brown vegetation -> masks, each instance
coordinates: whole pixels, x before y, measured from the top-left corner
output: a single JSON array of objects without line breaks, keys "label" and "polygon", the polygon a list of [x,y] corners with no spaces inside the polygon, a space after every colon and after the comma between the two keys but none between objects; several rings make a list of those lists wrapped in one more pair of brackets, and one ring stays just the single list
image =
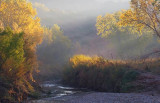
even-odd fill
[{"label": "brown vegetation", "polygon": [[131,68],[131,66],[130,66],[123,61],[117,61],[107,60],[101,57],[92,57],[81,55],[77,55],[70,59],[70,66],[65,70],[63,79],[64,83],[66,83],[73,86],[87,88],[100,91],[115,92],[126,92],[130,90],[132,86],[132,85],[129,84],[129,82],[135,81],[139,73],[138,71]]},{"label": "brown vegetation", "polygon": [[129,92],[133,91],[135,92],[144,88],[144,86],[142,87],[137,86],[139,85],[135,85],[135,82],[138,80],[142,73],[149,72],[156,73],[160,73],[160,70],[158,69],[159,65],[159,59],[154,59],[131,61],[109,60],[103,59],[105,58],[94,56],[96,57],[91,57],[83,55],[77,55],[70,59],[70,66],[65,69],[64,74],[63,81],[68,84],[72,86],[78,87],[87,88],[99,91],[116,92]]}]

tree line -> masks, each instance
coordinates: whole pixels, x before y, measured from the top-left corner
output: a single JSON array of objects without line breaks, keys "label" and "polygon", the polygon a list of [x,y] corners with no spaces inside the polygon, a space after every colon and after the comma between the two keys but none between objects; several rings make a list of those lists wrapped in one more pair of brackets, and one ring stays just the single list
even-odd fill
[{"label": "tree line", "polygon": [[110,43],[111,47],[117,48],[116,49],[117,55],[115,56],[119,56],[121,58],[125,58],[130,57],[128,58],[138,57],[142,55],[143,54],[148,54],[152,51],[155,52],[155,49],[159,49],[159,42],[160,22],[160,16],[159,18],[160,12],[160,2],[157,0],[131,0],[130,5],[130,9],[126,10],[123,10],[110,14],[107,13],[105,16],[101,16],[101,15],[97,17],[97,21],[96,25],[97,31],[97,35],[99,35],[103,38],[105,38],[112,43]]}]

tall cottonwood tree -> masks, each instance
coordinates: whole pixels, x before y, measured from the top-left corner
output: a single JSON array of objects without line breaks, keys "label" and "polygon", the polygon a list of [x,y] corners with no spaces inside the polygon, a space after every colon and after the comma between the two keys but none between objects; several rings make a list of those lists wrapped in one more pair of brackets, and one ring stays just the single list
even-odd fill
[{"label": "tall cottonwood tree", "polygon": [[0,20],[2,23],[4,27],[4,28],[9,27],[15,31],[13,32],[24,32],[24,46],[25,52],[26,62],[28,65],[28,71],[30,75],[31,79],[32,78],[31,76],[33,69],[37,68],[37,62],[35,53],[36,51],[36,46],[42,42],[42,40],[43,28],[41,27],[40,20],[37,16],[36,18],[36,10],[33,8],[31,3],[25,0],[0,0]]},{"label": "tall cottonwood tree", "polygon": [[119,25],[122,26],[130,26],[136,28],[140,33],[145,29],[147,30],[148,29],[154,32],[154,34],[156,34],[160,39],[160,1],[158,0],[131,0],[131,9],[124,11],[120,17],[120,20]]},{"label": "tall cottonwood tree", "polygon": [[108,42],[108,46],[112,47],[115,51],[117,56],[115,57],[128,58],[137,57],[141,55],[146,52],[150,52],[148,51],[151,50],[155,47],[144,50],[149,47],[150,44],[154,44],[158,42],[157,41],[153,35],[149,33],[153,32],[151,30],[146,29],[141,31],[142,34],[147,34],[145,35],[140,35],[139,31],[136,30],[138,29],[132,26],[122,26],[119,24],[121,20],[120,16],[123,15],[123,11],[120,11],[112,14],[107,14],[103,16],[98,16],[97,19],[96,27],[97,29],[97,35],[99,35],[103,38],[106,38]]},{"label": "tall cottonwood tree", "polygon": [[[31,84],[31,81],[35,81],[34,80],[32,76],[33,72],[38,66],[36,54],[36,46],[42,42],[43,35],[43,28],[41,27],[40,20],[36,15],[36,10],[33,8],[31,3],[26,0],[0,0],[0,22],[1,20],[0,26],[1,30],[0,47],[0,58],[2,65],[1,63],[0,74],[1,72],[0,78],[0,82],[2,77],[6,82],[5,84],[9,83],[10,86],[6,86],[8,90],[9,95],[12,99],[12,97],[16,100],[20,101],[24,98],[24,94],[27,94],[34,90]],[[9,26],[12,30],[6,30]],[[22,33],[23,35],[20,34]]]},{"label": "tall cottonwood tree", "polygon": [[117,32],[121,31],[121,30],[117,24],[118,20],[119,22],[119,17],[121,14],[121,12],[116,12],[118,13],[110,14],[106,14],[105,16],[101,16],[101,15],[97,17],[97,21],[96,25],[97,31],[97,35],[100,35],[102,37],[107,37],[112,34],[112,35],[117,33]]},{"label": "tall cottonwood tree", "polygon": [[[33,90],[33,88],[30,84],[26,76],[25,76],[28,70],[25,67],[24,47],[24,44],[23,33],[15,33],[9,28],[6,29],[0,33],[0,71],[0,88],[1,93],[0,97],[0,101],[4,99],[9,99],[13,101],[20,101],[23,99],[23,95],[27,93],[32,90]],[[1,89],[2,87],[3,89],[2,91]],[[3,95],[2,93],[3,91]]]}]

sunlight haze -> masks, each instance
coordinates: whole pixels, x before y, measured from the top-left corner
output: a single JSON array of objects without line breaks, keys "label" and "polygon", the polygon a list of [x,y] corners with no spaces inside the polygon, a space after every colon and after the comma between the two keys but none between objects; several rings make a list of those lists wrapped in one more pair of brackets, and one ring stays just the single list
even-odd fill
[{"label": "sunlight haze", "polygon": [[117,11],[122,9],[126,9],[129,8],[129,1],[131,0],[32,0],[33,5],[36,9],[37,8],[38,13],[38,17],[39,15],[41,19],[42,17],[42,24],[46,21],[47,23],[49,19],[50,25],[51,23],[64,24],[69,23],[74,20],[74,22],[80,22],[84,20],[92,18],[96,18],[99,15],[103,15],[108,12],[109,13]]}]

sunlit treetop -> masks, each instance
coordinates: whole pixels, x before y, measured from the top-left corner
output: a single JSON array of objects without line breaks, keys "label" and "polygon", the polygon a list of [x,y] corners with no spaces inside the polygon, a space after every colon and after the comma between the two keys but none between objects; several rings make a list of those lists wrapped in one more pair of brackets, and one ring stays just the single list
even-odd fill
[{"label": "sunlit treetop", "polygon": [[124,10],[111,14],[107,14],[104,16],[98,16],[97,19],[96,27],[97,29],[97,35],[100,35],[102,37],[108,37],[109,35],[113,35],[123,33],[123,34],[126,33],[132,34],[136,34],[138,33],[136,29],[131,26],[128,25],[124,26],[120,25],[119,20],[120,22],[120,17],[124,11]]},{"label": "sunlit treetop", "polygon": [[97,25],[96,23],[97,31],[98,33],[96,34],[103,36],[101,37],[107,36],[114,32],[114,33],[118,30],[115,28],[118,28],[116,24],[117,22],[116,18],[115,18],[114,14],[106,14],[104,17],[100,16],[97,17]]},{"label": "sunlit treetop", "polygon": [[144,28],[145,29],[148,29],[154,32],[154,34],[156,34],[159,38],[160,36],[160,28],[159,30],[160,26],[160,1],[158,0],[132,0],[131,3],[131,9],[127,10],[121,14],[123,15],[120,16],[120,20],[119,24],[122,26],[131,26],[137,29],[137,31],[142,32]]},{"label": "sunlit treetop", "polygon": [[96,25],[98,34],[97,32],[97,34],[103,36],[101,37],[106,37],[110,35],[110,34],[114,34],[120,31],[121,32],[127,32],[133,34],[147,34],[145,33],[156,34],[159,38],[160,36],[160,1],[158,0],[131,0],[131,8],[127,10],[123,10],[120,12],[119,12],[112,14],[106,14],[104,17],[100,16],[97,17],[97,23]]},{"label": "sunlit treetop", "polygon": [[12,28],[15,32],[22,32],[22,30],[25,34],[24,36],[25,40],[28,40],[28,43],[31,43],[30,46],[35,47],[36,45],[41,43],[42,39],[43,29],[40,24],[40,20],[37,16],[36,18],[36,9],[33,8],[31,3],[26,0],[0,0],[0,20],[3,24],[4,27],[8,27],[8,26]]},{"label": "sunlit treetop", "polygon": [[10,27],[16,35],[16,33],[24,32],[22,33],[24,33],[23,37],[24,41],[24,47],[25,55],[24,53],[25,58],[25,62],[27,66],[25,66],[25,69],[29,71],[27,73],[27,77],[34,81],[32,76],[32,72],[36,69],[38,68],[38,64],[36,56],[36,46],[42,42],[43,34],[43,29],[41,26],[40,22],[40,18],[36,17],[36,8],[35,10],[32,6],[32,3],[27,0],[0,0],[0,20],[2,23],[2,28],[6,29],[4,28]]},{"label": "sunlit treetop", "polygon": [[60,28],[61,27],[56,24],[54,24],[51,28],[45,27],[44,28],[44,35],[43,36],[44,42],[48,42],[46,43],[50,44],[56,40],[58,38],[56,37],[61,37],[61,39],[65,38],[63,30]]}]

